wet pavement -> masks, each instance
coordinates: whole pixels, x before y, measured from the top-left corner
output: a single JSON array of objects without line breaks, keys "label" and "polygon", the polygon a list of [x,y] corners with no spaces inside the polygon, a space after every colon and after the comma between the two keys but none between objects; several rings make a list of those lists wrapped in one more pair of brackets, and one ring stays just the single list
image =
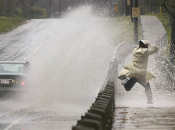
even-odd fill
[{"label": "wet pavement", "polygon": [[175,128],[175,107],[151,107],[152,106],[143,108],[135,107],[117,107],[116,110],[115,117],[117,117],[115,124],[113,129],[120,130],[133,130],[137,129],[144,130],[159,130],[157,129],[166,130],[174,130]]},{"label": "wet pavement", "polygon": [[[175,128],[175,95],[173,91],[169,91],[165,89],[166,85],[165,83],[163,84],[156,84],[161,82],[160,81],[160,80],[164,81],[164,79],[160,79],[158,73],[153,69],[155,65],[156,67],[155,61],[153,56],[149,59],[150,61],[148,66],[148,70],[152,73],[157,76],[157,78],[150,81],[151,86],[153,93],[153,104],[151,105],[147,104],[146,96],[143,87],[137,83],[136,84],[132,89],[131,91],[127,92],[125,91],[123,86],[119,83],[122,81],[118,80],[118,84],[116,96],[116,101],[115,120],[113,126],[113,130],[137,130],[135,129],[142,130],[160,130],[158,129],[165,130],[174,130]],[[161,23],[156,17],[152,16],[141,16],[141,22],[143,39],[148,40],[153,44],[160,38],[165,35],[165,29],[164,29],[162,24]],[[129,52],[128,55],[123,62],[119,64],[119,72],[132,58],[132,56]]]}]

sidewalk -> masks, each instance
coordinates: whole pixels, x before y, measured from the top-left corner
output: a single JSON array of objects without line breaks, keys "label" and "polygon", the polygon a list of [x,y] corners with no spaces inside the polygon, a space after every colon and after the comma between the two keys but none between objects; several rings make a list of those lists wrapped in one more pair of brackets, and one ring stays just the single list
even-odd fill
[{"label": "sidewalk", "polygon": [[[116,97],[116,102],[115,121],[113,125],[113,130],[125,130],[136,129],[143,130],[141,129],[159,130],[157,129],[166,130],[170,130],[175,129],[175,94],[173,93],[161,90],[161,89],[163,85],[160,86],[159,81],[164,79],[157,78],[152,80],[151,79],[150,83],[153,93],[153,100],[154,104],[153,105],[149,105],[145,102],[147,102],[145,93],[143,87],[137,83],[136,84],[132,89],[132,90],[128,92],[124,90],[123,85],[122,87],[121,82],[119,79]],[[165,30],[162,24],[156,17],[152,16],[141,16],[142,34],[143,39],[148,40],[153,44],[160,38],[165,34]],[[155,65],[155,61],[153,56],[149,58],[148,72],[149,71],[158,77],[158,72],[154,71]],[[119,70],[124,67],[121,65],[126,65],[132,58],[132,54],[129,54],[125,59],[124,63],[120,63],[119,66]],[[167,85],[165,84],[164,84],[165,87]]]}]

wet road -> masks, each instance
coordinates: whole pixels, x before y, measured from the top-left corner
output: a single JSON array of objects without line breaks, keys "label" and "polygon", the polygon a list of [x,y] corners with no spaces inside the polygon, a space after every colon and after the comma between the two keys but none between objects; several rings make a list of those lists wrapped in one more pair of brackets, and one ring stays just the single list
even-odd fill
[{"label": "wet road", "polygon": [[76,11],[62,19],[29,20],[21,26],[6,34],[0,35],[0,60],[28,60],[31,64],[31,69],[27,77],[28,86],[16,89],[17,88],[0,88],[0,130],[64,130],[71,129],[71,127],[87,110],[95,99],[96,96],[102,86],[105,79],[108,68],[108,65],[112,57],[114,49],[114,44],[116,41],[115,31],[118,30],[113,26],[116,22],[106,19],[96,19],[89,15],[88,11],[80,10]]}]

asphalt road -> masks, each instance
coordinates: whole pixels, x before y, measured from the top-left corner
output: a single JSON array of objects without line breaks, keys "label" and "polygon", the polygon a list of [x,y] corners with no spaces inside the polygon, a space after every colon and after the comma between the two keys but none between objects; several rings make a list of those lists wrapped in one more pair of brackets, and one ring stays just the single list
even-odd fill
[{"label": "asphalt road", "polygon": [[8,88],[4,90],[0,89],[0,130],[66,130],[71,129],[71,126],[75,124],[78,119],[87,111],[95,99],[97,94],[105,81],[109,63],[112,58],[114,50],[114,44],[116,41],[115,31],[117,30],[114,25],[115,21],[106,19],[96,19],[89,15],[88,11],[80,10],[72,13],[62,19],[50,19],[30,20],[8,33],[0,35],[0,60],[28,60],[31,65],[31,69],[28,75],[28,86],[21,89],[10,89]]}]

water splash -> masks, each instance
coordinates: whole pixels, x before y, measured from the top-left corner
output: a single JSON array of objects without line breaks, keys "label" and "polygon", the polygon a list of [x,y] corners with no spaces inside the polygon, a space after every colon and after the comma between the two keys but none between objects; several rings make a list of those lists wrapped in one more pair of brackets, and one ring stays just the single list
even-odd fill
[{"label": "water splash", "polygon": [[[44,35],[46,38],[43,42],[44,42],[43,46],[32,56],[28,59],[31,64],[31,70],[29,74],[28,81],[28,86],[23,93],[18,95],[21,98],[15,101],[11,101],[10,100],[11,104],[5,103],[4,104],[11,106],[12,109],[17,109],[31,107],[34,111],[47,110],[52,110],[57,112],[60,116],[67,117],[72,117],[76,116],[78,117],[88,109],[95,99],[106,78],[109,63],[112,57],[114,50],[114,45],[116,42],[117,27],[111,27],[116,23],[112,20],[97,18],[93,15],[91,11],[91,7],[84,6],[74,10],[70,13],[65,15],[62,19],[51,19],[42,21],[42,27],[44,27],[44,21],[51,24],[47,26],[47,30]],[[109,31],[113,33],[113,35],[109,35]],[[38,22],[38,27],[41,24]]]}]

